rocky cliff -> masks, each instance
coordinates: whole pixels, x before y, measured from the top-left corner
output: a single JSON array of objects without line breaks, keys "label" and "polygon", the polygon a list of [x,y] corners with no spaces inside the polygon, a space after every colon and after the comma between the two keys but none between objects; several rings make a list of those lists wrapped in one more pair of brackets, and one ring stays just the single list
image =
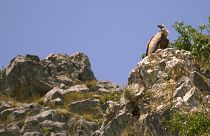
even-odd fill
[{"label": "rocky cliff", "polygon": [[167,48],[169,49],[159,50],[143,59],[131,72],[128,79],[128,86],[122,87],[109,81],[100,81],[96,79],[91,69],[91,65],[87,56],[82,53],[77,53],[72,55],[54,54],[49,55],[46,59],[40,60],[38,56],[30,55],[22,56],[18,56],[11,61],[8,67],[1,72],[0,81],[0,135],[22,136],[40,136],[44,135],[59,136],[153,136],[186,135],[210,135],[210,80],[207,72],[200,66],[196,64],[192,56],[189,52]]}]

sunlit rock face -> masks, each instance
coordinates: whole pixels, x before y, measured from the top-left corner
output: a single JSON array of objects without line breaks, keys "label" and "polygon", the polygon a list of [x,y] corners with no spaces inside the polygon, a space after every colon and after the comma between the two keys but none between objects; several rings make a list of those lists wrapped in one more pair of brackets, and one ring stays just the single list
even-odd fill
[{"label": "sunlit rock face", "polygon": [[196,64],[190,52],[168,48],[163,50],[158,50],[146,57],[138,63],[134,69],[132,69],[128,78],[128,84],[123,87],[109,81],[100,81],[96,79],[91,69],[91,65],[87,56],[83,53],[76,53],[72,55],[58,54],[51,54],[46,58],[42,60],[36,55],[17,56],[10,62],[9,66],[0,73],[0,135],[5,136],[35,136],[39,135],[64,136],[170,136],[168,135],[176,136],[180,135],[179,130],[172,132],[170,128],[163,123],[172,119],[174,113],[181,115],[196,115],[196,113],[201,113],[210,118],[210,79],[204,68]]},{"label": "sunlit rock face", "polygon": [[[169,48],[162,50],[158,50],[154,53],[148,56],[138,63],[137,65],[131,72],[128,79],[128,86],[124,90],[123,96],[121,99],[120,106],[121,104],[120,110],[116,111],[116,116],[112,117],[101,129],[95,132],[95,135],[119,136],[123,135],[130,136],[128,135],[143,136],[154,136],[173,135],[177,135],[180,133],[178,132],[173,133],[163,125],[162,125],[164,121],[170,119],[174,111],[181,113],[194,114],[192,113],[200,112],[210,114],[209,106],[210,107],[209,101],[210,91],[210,80],[202,74],[201,69],[199,65],[195,64],[191,53],[183,50],[178,50]],[[124,122],[121,120],[125,120]]]}]

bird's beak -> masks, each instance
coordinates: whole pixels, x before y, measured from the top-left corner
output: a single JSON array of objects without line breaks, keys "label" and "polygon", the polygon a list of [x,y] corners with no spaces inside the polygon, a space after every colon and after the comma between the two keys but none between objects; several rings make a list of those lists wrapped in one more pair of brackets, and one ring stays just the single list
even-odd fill
[{"label": "bird's beak", "polygon": [[162,25],[157,25],[157,28],[158,26],[161,30],[163,27]]}]

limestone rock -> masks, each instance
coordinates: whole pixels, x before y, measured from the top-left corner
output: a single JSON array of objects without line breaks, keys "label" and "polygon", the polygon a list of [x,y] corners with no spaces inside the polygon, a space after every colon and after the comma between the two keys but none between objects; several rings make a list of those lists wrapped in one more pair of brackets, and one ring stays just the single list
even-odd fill
[{"label": "limestone rock", "polygon": [[85,99],[85,100],[73,102],[74,103],[69,104],[69,109],[71,112],[78,113],[83,113],[93,111],[95,107],[96,108],[99,107],[99,103],[100,103],[98,99]]},{"label": "limestone rock", "polygon": [[[87,121],[83,119],[81,119],[77,121],[74,119],[70,121],[70,129],[71,127],[70,131],[70,135],[74,135],[78,136],[82,135],[83,136],[91,136],[94,132],[95,131],[98,129],[98,125],[96,123]],[[71,133],[72,132],[74,133]]]},{"label": "limestone rock", "polygon": [[38,132],[25,132],[23,136],[40,136],[42,135]]},{"label": "limestone rock", "polygon": [[10,63],[8,67],[2,72],[0,80],[0,92],[1,92],[9,96],[14,97],[19,100],[23,100],[32,96],[36,94],[42,96],[50,90],[55,86],[59,86],[62,84],[66,86],[72,85],[81,81],[94,80],[96,79],[91,69],[91,66],[88,57],[83,53],[77,53],[70,56],[61,54],[53,54],[49,55],[46,59],[40,60],[38,56],[32,55],[27,54],[26,56],[18,56],[13,59]]},{"label": "limestone rock", "polygon": [[[194,63],[192,55],[188,52],[183,50],[179,50],[167,48],[163,50],[158,50],[154,53],[146,57],[140,62],[137,65],[131,72],[128,79],[128,86],[124,90],[123,96],[120,102],[120,112],[116,114],[108,120],[108,123],[103,123],[100,129],[96,131],[93,135],[98,136],[106,135],[113,136],[121,135],[152,136],[173,135],[169,130],[164,128],[161,124],[165,119],[170,119],[172,111],[176,110],[177,112],[190,114],[198,112],[209,113],[210,109],[209,101],[210,85],[210,80],[206,76],[201,73],[201,69]],[[129,124],[128,120],[133,120]],[[106,115],[110,115],[107,112]],[[124,123],[123,120],[127,120]]]},{"label": "limestone rock", "polygon": [[11,105],[3,101],[0,101],[0,114],[3,110],[7,109],[11,107]]},{"label": "limestone rock", "polygon": [[56,87],[54,88],[45,94],[44,97],[43,96],[45,102],[49,102],[53,103],[57,105],[62,105],[64,101],[64,98],[62,94],[61,95],[61,91],[60,88]]},{"label": "limestone rock", "polygon": [[[83,53],[76,53],[70,56],[65,54],[50,54],[46,59],[40,60],[39,57],[34,55],[18,56],[11,61],[9,66],[0,73],[0,135],[9,135],[40,136],[44,135],[59,136],[131,136],[160,136],[173,135],[170,130],[162,125],[163,121],[171,118],[173,111],[181,113],[193,114],[199,112],[206,114],[210,114],[210,80],[207,72],[197,64],[194,63],[192,55],[186,51],[167,48],[169,49],[158,50],[154,53],[144,58],[131,72],[128,79],[128,85],[124,88],[110,81],[97,81],[93,73],[88,57]],[[117,97],[121,96],[120,101]],[[174,135],[180,135],[178,132]],[[123,94],[119,93],[123,90]]]},{"label": "limestone rock", "polygon": [[16,126],[12,126],[2,129],[0,129],[0,135],[3,136],[21,136],[21,134],[19,128]]}]

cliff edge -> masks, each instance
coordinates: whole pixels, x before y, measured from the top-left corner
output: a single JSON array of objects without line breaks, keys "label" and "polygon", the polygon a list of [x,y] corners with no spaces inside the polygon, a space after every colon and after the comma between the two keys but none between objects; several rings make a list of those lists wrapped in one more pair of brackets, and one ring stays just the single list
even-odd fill
[{"label": "cliff edge", "polygon": [[163,50],[159,50],[143,59],[137,65],[131,72],[128,78],[128,83],[124,88],[118,85],[109,81],[101,81],[97,80],[92,71],[90,62],[87,56],[83,53],[77,53],[72,55],[56,54],[49,55],[46,59],[40,60],[38,56],[30,55],[22,56],[18,56],[11,61],[9,66],[1,72],[0,81],[0,135],[23,136],[40,136],[44,135],[59,136],[147,136],[210,135],[210,80],[208,74],[207,76],[202,67],[195,62],[190,52],[168,48]]}]

